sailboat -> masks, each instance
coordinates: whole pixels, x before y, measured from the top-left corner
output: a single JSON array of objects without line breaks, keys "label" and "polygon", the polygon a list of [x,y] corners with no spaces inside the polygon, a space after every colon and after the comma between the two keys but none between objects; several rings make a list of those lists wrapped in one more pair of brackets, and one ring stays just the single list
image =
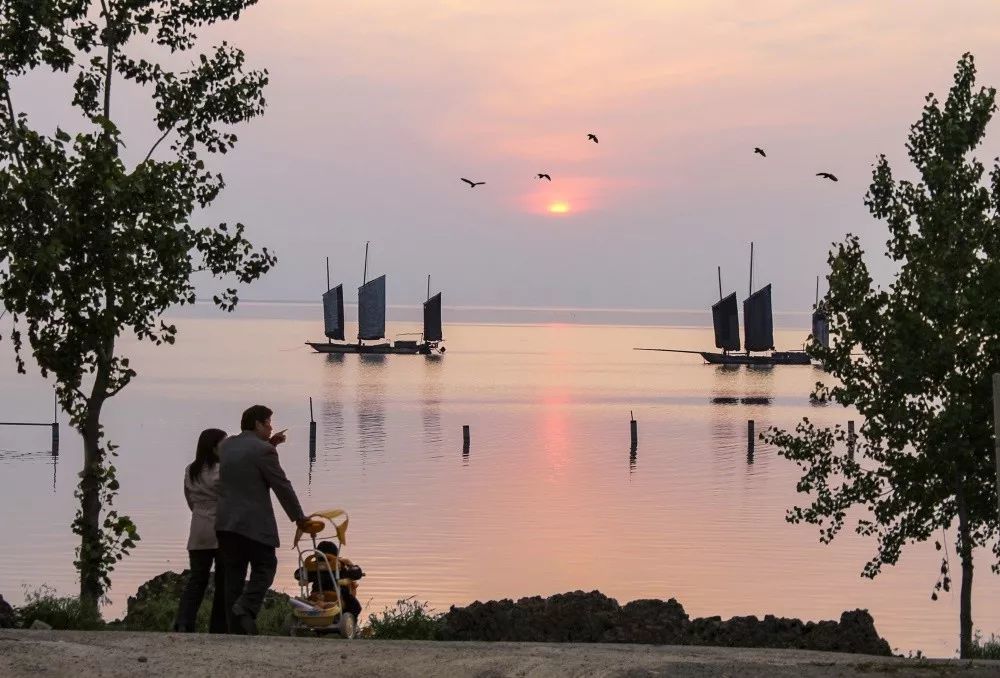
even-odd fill
[{"label": "sailboat", "polygon": [[825,348],[829,348],[829,318],[825,302],[821,305],[819,297],[819,276],[817,276],[816,287],[816,298],[812,315],[812,334],[814,341]]},{"label": "sailboat", "polygon": [[397,354],[411,355],[418,354],[429,355],[436,351],[442,353],[446,350],[440,345],[443,340],[441,320],[441,292],[430,298],[430,276],[428,276],[428,298],[424,303],[424,326],[419,340],[396,340],[393,344],[385,340],[386,276],[382,275],[367,282],[367,266],[368,244],[366,245],[363,285],[358,289],[358,334],[356,343],[345,342],[343,295],[343,285],[330,288],[329,273],[329,259],[327,259],[327,292],[323,294],[324,318],[326,342],[305,342],[318,353]]},{"label": "sailboat", "polygon": [[722,298],[721,266],[719,270],[719,287],[720,299],[712,308],[715,345],[723,352],[644,348],[635,349],[657,351],[700,354],[708,364],[737,365],[808,365],[812,363],[805,351],[775,351],[773,335],[773,319],[770,283],[757,290],[753,291],[753,243],[751,243],[750,276],[749,297],[743,302],[744,352],[741,352],[737,298],[735,292]]}]

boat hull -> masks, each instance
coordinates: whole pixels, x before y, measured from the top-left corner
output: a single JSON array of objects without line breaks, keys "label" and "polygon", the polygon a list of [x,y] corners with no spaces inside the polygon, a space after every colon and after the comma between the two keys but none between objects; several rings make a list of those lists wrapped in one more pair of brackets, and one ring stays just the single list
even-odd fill
[{"label": "boat hull", "polygon": [[811,365],[811,360],[805,351],[776,351],[769,354],[758,355],[738,354],[728,354],[708,352],[699,352],[705,361],[710,364],[733,365]]},{"label": "boat hull", "polygon": [[429,344],[423,343],[398,342],[394,344],[387,343],[366,345],[362,344],[355,344],[320,342],[306,342],[313,350],[319,353],[336,354],[388,354],[411,355],[431,355],[434,347]]}]

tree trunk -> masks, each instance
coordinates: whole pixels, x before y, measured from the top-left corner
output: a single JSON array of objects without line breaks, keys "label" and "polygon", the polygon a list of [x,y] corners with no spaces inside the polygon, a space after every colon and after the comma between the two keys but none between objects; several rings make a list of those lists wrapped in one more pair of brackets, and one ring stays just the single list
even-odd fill
[{"label": "tree trunk", "polygon": [[96,612],[103,590],[98,564],[103,556],[100,539],[100,515],[101,507],[99,474],[103,465],[103,452],[100,446],[99,406],[94,408],[92,404],[82,431],[84,446],[84,465],[82,479],[80,483],[81,505],[80,590],[81,602],[88,608]]},{"label": "tree trunk", "polygon": [[959,521],[959,554],[961,559],[962,573],[960,596],[960,658],[969,658],[971,654],[973,625],[972,620],[973,553],[971,540],[968,510],[963,492],[960,484],[957,494]]},{"label": "tree trunk", "polygon": [[80,488],[81,510],[80,530],[81,536],[80,561],[80,598],[83,605],[96,614],[104,589],[101,573],[101,564],[105,554],[101,540],[101,494],[102,484],[100,476],[103,471],[104,453],[101,447],[101,430],[100,417],[102,408],[106,399],[110,373],[110,365],[101,360],[96,371],[95,380],[87,406],[87,412],[81,432],[84,444],[84,464]]}]

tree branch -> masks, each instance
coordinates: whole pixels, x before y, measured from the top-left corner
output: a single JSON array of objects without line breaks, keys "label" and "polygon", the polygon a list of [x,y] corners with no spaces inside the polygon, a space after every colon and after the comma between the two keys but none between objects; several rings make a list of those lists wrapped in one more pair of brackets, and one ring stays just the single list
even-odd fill
[{"label": "tree branch", "polygon": [[8,121],[14,141],[13,150],[15,158],[19,167],[23,173],[24,168],[23,161],[20,152],[20,136],[17,132],[17,123],[10,93],[10,85],[5,76],[4,81],[4,90]]},{"label": "tree branch", "polygon": [[115,39],[114,31],[112,27],[112,17],[106,0],[101,0],[102,10],[105,16],[108,39],[104,94],[104,106],[103,111],[105,120],[110,122],[110,95]]},{"label": "tree branch", "polygon": [[176,126],[175,122],[171,127],[164,132],[161,136],[153,145],[148,152],[143,160],[140,164],[147,162],[151,157],[153,153],[158,146],[174,129]]}]

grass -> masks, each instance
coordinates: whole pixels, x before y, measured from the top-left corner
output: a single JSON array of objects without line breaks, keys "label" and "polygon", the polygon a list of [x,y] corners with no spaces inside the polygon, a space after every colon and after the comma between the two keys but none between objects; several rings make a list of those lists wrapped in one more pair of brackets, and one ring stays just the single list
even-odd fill
[{"label": "grass", "polygon": [[435,640],[440,637],[443,615],[434,613],[429,604],[410,597],[398,600],[394,607],[386,607],[382,612],[370,615],[367,626],[362,631],[362,636],[377,639]]},{"label": "grass", "polygon": [[982,632],[978,630],[974,633],[972,645],[972,650],[970,658],[979,659],[983,659],[1000,660],[1000,637],[992,633],[988,639],[984,639]]},{"label": "grass", "polygon": [[[105,623],[98,612],[96,617],[84,610],[77,597],[58,595],[55,589],[47,585],[43,585],[32,591],[25,590],[25,604],[15,608],[16,622],[19,627],[28,629],[35,620],[43,621],[57,630],[171,631],[179,604],[178,596],[164,589],[145,598],[141,605],[135,606],[126,619]],[[292,609],[287,599],[269,592],[257,618],[258,631],[262,635],[288,635],[288,622]],[[203,601],[197,616],[197,632],[208,632],[212,596],[208,593]]]},{"label": "grass", "polygon": [[88,612],[77,597],[59,596],[53,588],[43,584],[32,592],[25,587],[25,603],[16,609],[17,623],[23,628],[28,628],[37,620],[49,624],[53,629],[64,630],[98,630],[103,628],[105,624],[99,613]]}]

